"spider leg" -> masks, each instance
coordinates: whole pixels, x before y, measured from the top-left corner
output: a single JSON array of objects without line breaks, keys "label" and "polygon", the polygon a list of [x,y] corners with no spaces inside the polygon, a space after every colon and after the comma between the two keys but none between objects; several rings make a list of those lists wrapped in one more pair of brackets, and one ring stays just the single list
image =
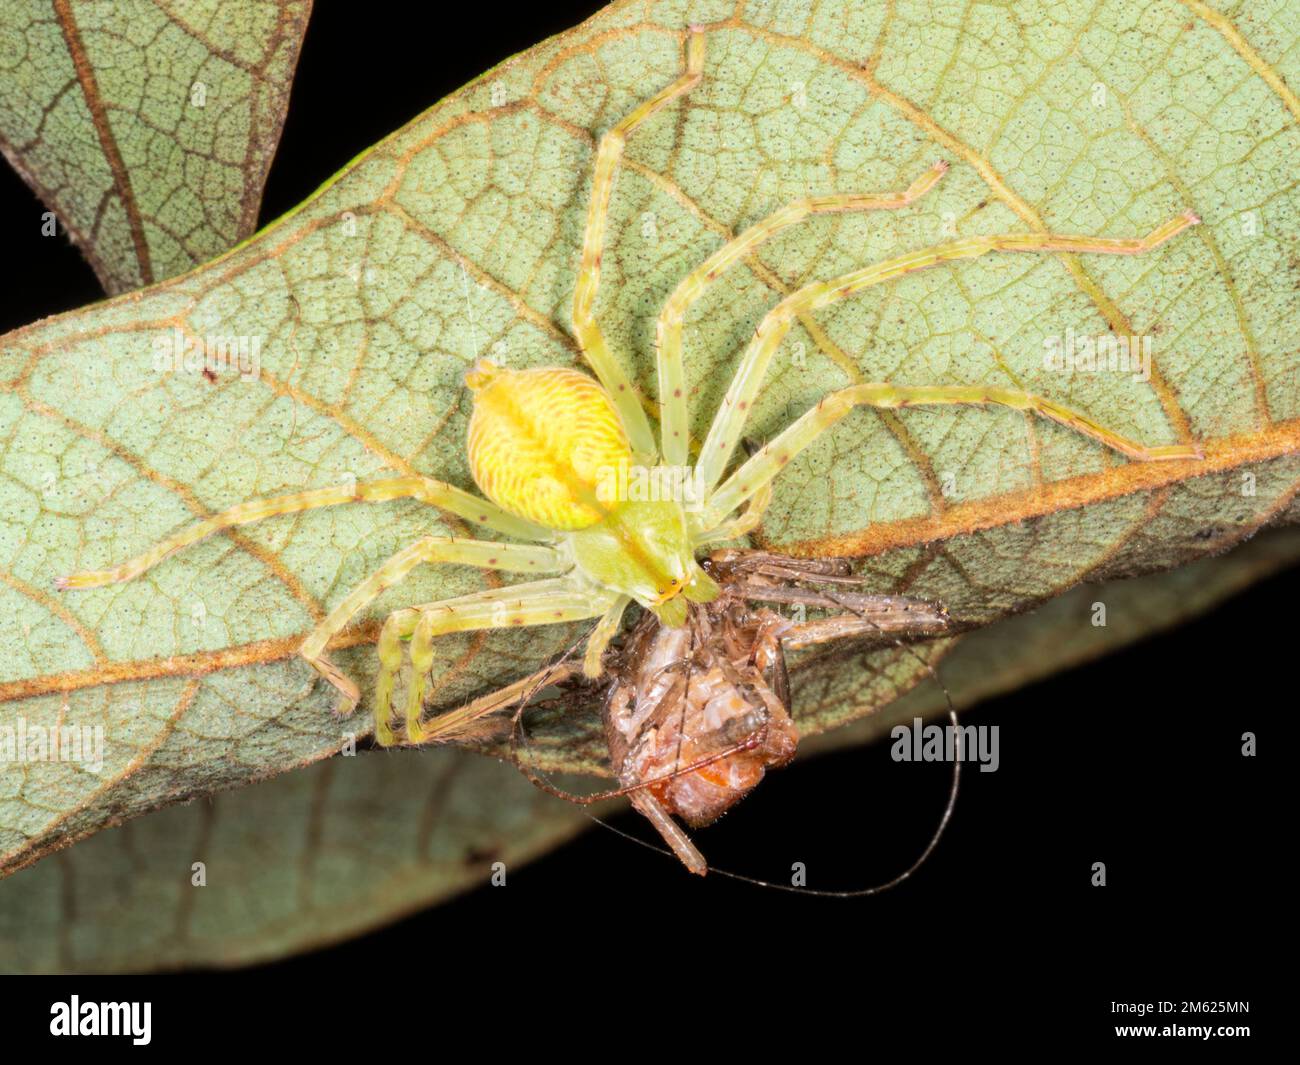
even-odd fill
[{"label": "spider leg", "polygon": [[453,632],[541,625],[583,620],[604,614],[614,603],[617,594],[596,589],[571,577],[560,577],[483,592],[393,612],[385,623],[380,640],[381,673],[380,694],[376,704],[376,734],[380,743],[392,742],[389,721],[392,678],[400,663],[400,641],[409,638],[412,672],[405,710],[406,724],[404,742],[414,744],[453,739],[466,728],[465,717],[456,710],[425,725],[420,721],[426,677],[434,661],[433,643],[437,636]]},{"label": "spider leg", "polygon": [[[705,492],[717,485],[733,453],[750,409],[774,354],[798,315],[825,307],[871,287],[944,262],[977,258],[994,251],[1023,252],[1068,252],[1135,255],[1150,251],[1200,220],[1190,210],[1161,225],[1143,238],[1108,238],[1052,234],[1018,233],[964,239],[867,266],[829,281],[810,283],[784,299],[765,316],[746,350],[704,442],[698,467]],[[1034,410],[1074,427],[1138,459],[1192,457],[1194,448],[1155,455],[1088,421],[1085,417],[1040,399],[1030,408],[1020,400],[1009,405]],[[1003,402],[1002,399],[974,399],[975,393],[1008,396],[1013,393],[991,389],[968,389],[942,398],[910,399],[906,402]],[[878,403],[883,407],[901,404]],[[923,389],[919,392],[945,392]]]},{"label": "spider leg", "polygon": [[702,297],[709,285],[734,264],[752,253],[756,247],[785,229],[817,214],[884,209],[900,209],[913,203],[931,189],[949,168],[947,162],[939,162],[919,177],[903,192],[871,195],[850,193],[810,197],[794,201],[753,226],[720,248],[680,282],[663,307],[657,323],[656,342],[661,412],[661,447],[665,463],[684,466],[688,461],[689,417],[682,357],[682,335],[685,318],[692,304]]},{"label": "spider leg", "polygon": [[585,232],[580,271],[575,288],[572,316],[576,337],[587,361],[618,408],[634,452],[651,455],[656,452],[655,439],[648,420],[630,380],[614,358],[595,319],[594,304],[599,285],[601,262],[609,205],[618,167],[628,135],[672,100],[693,88],[700,81],[704,56],[704,34],[693,29],[687,39],[685,73],[670,85],[646,101],[603,135],[598,148]]},{"label": "spider leg", "polygon": [[339,711],[350,714],[359,700],[359,689],[324,653],[329,641],[343,629],[355,615],[391,586],[399,582],[420,564],[440,562],[457,563],[485,568],[537,573],[564,570],[569,564],[554,548],[538,545],[519,545],[431,536],[420,540],[397,553],[343,599],[304,641],[298,653],[343,695],[345,702]]},{"label": "spider leg", "polygon": [[829,394],[750,458],[713,493],[706,507],[704,521],[719,521],[772,481],[785,464],[858,405],[882,409],[897,409],[914,405],[998,405],[1033,413],[1078,432],[1138,461],[1154,461],[1202,458],[1202,451],[1194,444],[1148,446],[1129,439],[1102,426],[1080,412],[1028,392],[980,386],[898,386],[882,383],[853,385]]},{"label": "spider leg", "polygon": [[[425,730],[425,740],[450,741],[476,732],[480,720],[527,700],[538,691],[582,674],[582,667],[576,663],[562,661],[548,666],[530,675],[476,699],[458,708],[439,715],[434,719],[433,728]],[[393,735],[389,722],[384,720],[382,732],[377,724],[376,735],[382,745],[387,746],[397,742]],[[397,659],[393,665],[394,671],[400,663],[400,637],[397,644]]]},{"label": "spider leg", "polygon": [[381,502],[408,497],[436,506],[498,532],[523,539],[548,540],[554,535],[549,530],[508,513],[496,505],[448,484],[422,476],[403,476],[353,486],[341,485],[243,503],[206,519],[163,540],[141,555],[108,570],[83,572],[56,579],[56,587],[63,589],[87,589],[130,580],[151,568],[173,553],[224,529],[251,523],[275,516],[353,502]]},{"label": "spider leg", "polygon": [[589,638],[584,658],[583,673],[589,679],[598,678],[603,671],[603,656],[610,643],[619,630],[623,615],[631,600],[631,596],[619,595],[605,613]]},{"label": "spider leg", "polygon": [[[708,545],[742,538],[757,528],[772,498],[772,489],[770,482],[757,489],[749,500],[749,504],[744,513],[730,520],[702,525],[702,530],[694,533],[692,540],[693,546],[698,549]],[[707,523],[710,511],[705,511],[703,516]]]}]

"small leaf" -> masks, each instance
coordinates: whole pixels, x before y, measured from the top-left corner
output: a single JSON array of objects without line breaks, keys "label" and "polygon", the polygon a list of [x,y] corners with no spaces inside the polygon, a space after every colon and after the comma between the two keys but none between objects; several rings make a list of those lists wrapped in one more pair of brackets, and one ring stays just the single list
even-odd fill
[{"label": "small leaf", "polygon": [[86,256],[107,292],[123,292],[179,273],[228,249],[255,230],[265,178],[283,125],[292,78],[311,7],[310,0],[174,0],[117,0],[107,3],[78,0],[20,0],[0,7],[0,150],[51,210]]},{"label": "small leaf", "polygon": [[[895,191],[942,157],[954,165],[935,193],[904,211],[818,218],[787,231],[716,285],[686,323],[694,434],[702,436],[746,338],[785,290],[958,235],[1045,229],[1131,237],[1191,208],[1206,222],[1148,256],[1002,255],[925,270],[825,311],[789,336],[751,424],[762,438],[851,379],[915,384],[1024,385],[1147,443],[1198,439],[1204,462],[1130,464],[1067,430],[1002,410],[904,410],[892,418],[853,414],[782,476],[762,542],[788,551],[861,557],[877,588],[937,598],[967,627],[1019,613],[1083,581],[1170,567],[1226,549],[1271,522],[1294,522],[1300,469],[1295,155],[1300,135],[1287,80],[1210,9],[1162,0],[1135,17],[1127,6],[1060,2],[1041,23],[994,12],[989,26],[944,30],[884,5],[694,5],[691,20],[711,24],[701,85],[633,135],[613,199],[598,315],[614,347],[652,397],[655,314],[677,282],[733,233],[808,191]],[[136,813],[320,760],[349,742],[347,729],[294,653],[315,622],[384,559],[421,534],[466,532],[462,522],[410,503],[347,506],[264,522],[186,550],[132,583],[75,594],[50,591],[54,576],[121,561],[199,517],[258,496],[372,478],[382,471],[427,472],[466,487],[464,369],[487,353],[515,365],[578,363],[568,320],[597,136],[680,71],[686,26],[676,5],[621,4],[491,72],[384,141],[281,222],[209,266],[130,296],[10,333],[0,351],[0,473],[0,698],[23,727],[102,726],[106,764],[97,775],[73,762],[0,767],[0,868],[9,870]],[[797,710],[808,734],[877,712],[927,675],[911,653],[812,661],[801,674]],[[432,706],[443,710],[531,671],[574,638],[570,628],[440,638]],[[367,688],[377,620],[388,609],[495,585],[479,571],[431,569],[386,592],[335,657]],[[1049,369],[1044,341],[1117,334],[1152,340],[1151,376]],[[1282,9],[1270,24],[1284,58],[1300,35],[1300,18]],[[551,748],[553,765],[588,766],[591,751]],[[192,360],[192,339],[218,358]]]}]

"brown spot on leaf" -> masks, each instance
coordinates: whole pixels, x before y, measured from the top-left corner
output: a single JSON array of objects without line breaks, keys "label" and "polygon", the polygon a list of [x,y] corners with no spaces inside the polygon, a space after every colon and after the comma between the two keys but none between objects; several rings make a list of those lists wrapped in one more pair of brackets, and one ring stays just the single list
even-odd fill
[{"label": "brown spot on leaf", "polygon": [[471,846],[466,851],[464,857],[464,865],[471,866],[496,861],[501,852],[497,846],[487,846],[483,847]]}]

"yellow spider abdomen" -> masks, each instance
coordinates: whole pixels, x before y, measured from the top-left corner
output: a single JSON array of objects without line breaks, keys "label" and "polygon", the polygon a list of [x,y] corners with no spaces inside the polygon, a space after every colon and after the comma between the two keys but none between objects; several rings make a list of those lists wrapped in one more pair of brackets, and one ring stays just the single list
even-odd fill
[{"label": "yellow spider abdomen", "polygon": [[631,462],[631,447],[612,401],[598,382],[575,370],[549,367],[514,371],[480,360],[465,379],[475,398],[469,427],[467,451],[471,472],[480,489],[503,509],[552,529],[568,531],[589,527],[604,519],[615,505],[606,488],[617,481],[619,467]]}]

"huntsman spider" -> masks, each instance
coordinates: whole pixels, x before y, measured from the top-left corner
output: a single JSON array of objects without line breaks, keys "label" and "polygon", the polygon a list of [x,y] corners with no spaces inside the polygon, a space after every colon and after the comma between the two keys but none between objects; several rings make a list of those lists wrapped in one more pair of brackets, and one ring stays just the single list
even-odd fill
[{"label": "huntsman spider", "polygon": [[[695,27],[685,35],[686,72],[605,132],[598,145],[572,311],[573,334],[596,379],[569,368],[510,369],[481,359],[465,376],[474,399],[467,444],[470,472],[486,499],[426,476],[401,476],[359,485],[321,488],[238,505],[174,535],[133,559],[108,570],[77,573],[56,582],[63,589],[82,589],[131,580],[179,550],[221,530],[275,516],[340,504],[414,498],[520,543],[428,535],[400,551],[343,599],[307,638],[298,653],[342,694],[342,712],[356,709],[360,690],[327,655],[330,642],[372,601],[423,563],[452,563],[536,576],[540,579],[394,611],[386,618],[378,642],[379,671],[374,701],[375,737],[383,745],[454,739],[465,718],[455,712],[422,720],[424,693],[439,634],[600,618],[586,642],[584,672],[594,677],[631,601],[650,611],[668,628],[684,625],[690,603],[709,603],[720,589],[696,559],[705,546],[741,538],[756,528],[770,499],[773,481],[791,460],[857,407],[893,410],[915,405],[995,405],[1032,412],[1139,461],[1199,458],[1195,444],[1148,446],[1123,437],[1071,408],[1028,392],[984,386],[856,384],[833,391],[730,472],[731,460],[775,352],[797,318],[922,269],[997,252],[1138,255],[1150,251],[1200,220],[1189,210],[1140,238],[1111,238],[1031,232],[965,238],[891,258],[793,291],[767,313],[748,344],[691,468],[682,337],[686,314],[714,280],[772,236],[816,214],[907,208],[940,182],[948,164],[938,162],[900,194],[835,193],[796,200],[726,243],[680,282],[658,316],[656,342],[660,427],[658,441],[628,375],[613,356],[594,314],[609,205],[625,143],[637,128],[702,81],[706,35]],[[703,498],[694,501],[625,499],[609,491],[608,470],[659,465],[689,471]],[[395,729],[391,704],[405,644],[409,645],[410,675],[403,718]]]}]

